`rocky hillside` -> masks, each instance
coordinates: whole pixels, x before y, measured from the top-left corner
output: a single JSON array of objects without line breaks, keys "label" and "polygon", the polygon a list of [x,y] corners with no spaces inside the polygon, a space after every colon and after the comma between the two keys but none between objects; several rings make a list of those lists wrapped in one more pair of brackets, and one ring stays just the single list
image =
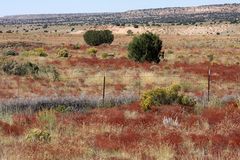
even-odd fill
[{"label": "rocky hillside", "polygon": [[181,24],[211,21],[228,21],[234,23],[239,22],[240,18],[240,3],[238,4],[229,4],[213,5],[209,5],[193,7],[183,7],[163,8],[151,9],[133,10],[124,12],[112,13],[98,13],[84,14],[80,13],[74,14],[47,14],[31,15],[27,15],[7,16],[0,18],[0,24],[30,24],[45,23],[60,24],[67,23],[90,24],[115,24],[136,23],[140,24],[153,23],[179,23]]}]

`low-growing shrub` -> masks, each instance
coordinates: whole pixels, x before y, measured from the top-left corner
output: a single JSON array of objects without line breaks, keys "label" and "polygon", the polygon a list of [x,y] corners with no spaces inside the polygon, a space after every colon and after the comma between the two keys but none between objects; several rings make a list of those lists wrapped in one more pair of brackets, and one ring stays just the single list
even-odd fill
[{"label": "low-growing shrub", "polygon": [[51,140],[51,135],[48,131],[44,131],[40,129],[34,128],[33,130],[32,128],[26,136],[26,140],[33,142],[39,141],[40,142],[50,142]]},{"label": "low-growing shrub", "polygon": [[92,56],[96,56],[96,53],[99,51],[95,48],[88,48],[87,51],[88,54]]},{"label": "low-growing shrub", "polygon": [[47,57],[48,55],[43,48],[37,48],[33,50],[37,53],[38,56],[43,57]]},{"label": "low-growing shrub", "polygon": [[104,59],[108,58],[108,53],[104,52],[106,53],[102,53],[101,57]]},{"label": "low-growing shrub", "polygon": [[68,49],[64,48],[59,48],[61,49],[58,49],[57,53],[58,57],[65,57],[63,58],[69,57],[69,53]]},{"label": "low-growing shrub", "polygon": [[181,95],[180,97],[179,95],[178,102],[180,105],[189,106],[195,106],[196,104],[196,100],[193,98],[185,95]]},{"label": "low-growing shrub", "polygon": [[181,86],[179,85],[175,85],[168,87],[164,88],[160,88],[148,91],[149,92],[146,92],[142,95],[140,105],[143,110],[148,110],[153,106],[169,105],[172,104],[177,103],[181,105],[192,106],[194,106],[196,102],[195,101],[193,98],[187,96],[181,95],[179,93],[181,89]]},{"label": "low-growing shrub", "polygon": [[133,34],[134,34],[132,30],[128,30],[127,33],[128,36],[133,36]]},{"label": "low-growing shrub", "polygon": [[5,56],[16,56],[20,54],[16,51],[12,50],[7,50],[9,51],[6,51],[2,54]]},{"label": "low-growing shrub", "polygon": [[19,64],[15,61],[9,61],[4,64],[3,64],[2,68],[4,72],[10,75],[16,75],[23,76],[28,74],[32,74],[33,75],[38,74],[39,69],[38,65],[34,64],[30,62],[25,63],[23,64]]},{"label": "low-growing shrub", "polygon": [[56,111],[52,109],[45,109],[41,111],[40,110],[37,114],[37,117],[40,122],[45,123],[45,128],[51,130],[53,130],[55,128],[56,122],[56,114],[55,116]]},{"label": "low-growing shrub", "polygon": [[79,43],[78,43],[74,45],[73,48],[74,49],[80,49],[80,47],[81,47]]},{"label": "low-growing shrub", "polygon": [[54,111],[61,113],[66,113],[71,111],[71,108],[64,105],[59,105],[53,109],[56,110]]},{"label": "low-growing shrub", "polygon": [[34,56],[47,57],[48,55],[43,48],[36,48],[36,49],[28,51],[21,52],[23,53],[20,55],[28,57],[30,56]]},{"label": "low-growing shrub", "polygon": [[55,67],[51,66],[44,66],[40,67],[38,74],[40,77],[45,77],[54,81],[59,81],[60,77],[60,73],[57,71]]}]

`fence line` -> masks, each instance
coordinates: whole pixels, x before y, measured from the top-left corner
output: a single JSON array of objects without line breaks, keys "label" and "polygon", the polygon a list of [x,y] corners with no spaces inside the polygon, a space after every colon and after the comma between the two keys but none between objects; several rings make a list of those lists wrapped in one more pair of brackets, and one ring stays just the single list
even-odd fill
[{"label": "fence line", "polygon": [[[59,83],[63,83],[60,86],[53,83],[57,83],[59,82],[51,82],[52,84],[47,84],[47,86],[43,86],[39,81],[41,87],[38,88],[36,83],[34,89],[38,90],[44,89],[46,94],[51,93],[55,95],[65,95],[72,94],[71,89],[78,93],[79,92],[91,92],[92,89],[95,89],[98,95],[102,95],[103,103],[107,95],[112,93],[110,92],[116,92],[118,86],[121,91],[121,87],[129,88],[120,92],[128,91],[135,92],[139,97],[145,89],[146,91],[147,85],[151,89],[149,86],[154,85],[151,87],[166,86],[173,83],[173,80],[169,80],[172,78],[173,79],[177,77],[177,81],[183,84],[189,82],[191,86],[200,92],[202,92],[202,97],[207,91],[208,101],[211,99],[210,94],[212,97],[217,86],[221,88],[221,85],[227,84],[227,82],[222,84],[217,84],[221,82],[211,80],[211,73],[209,72],[208,78],[203,81],[195,82],[191,81],[191,77],[189,80],[180,79],[183,78],[179,75],[163,76],[139,75],[135,76],[122,76],[117,79],[112,79],[117,77],[115,76],[106,75],[100,76],[101,75],[93,76],[87,76],[71,77],[60,79],[62,80],[69,80],[65,82],[61,80]],[[32,91],[30,86],[35,84],[28,84],[27,89],[25,84],[23,79],[23,81],[18,78],[13,85],[13,82],[8,81],[4,81],[2,78],[0,81],[1,84],[3,81],[4,87],[0,89],[0,99],[15,98],[21,97],[20,93],[21,94],[25,95],[29,95],[25,97],[38,96],[39,93]],[[90,79],[91,77],[95,79],[97,77],[98,79],[92,84],[83,84],[86,82],[79,82],[82,80]],[[236,90],[236,94],[240,94],[240,83],[236,83],[232,82]],[[153,78],[152,82],[145,82],[143,78],[149,78],[149,79]],[[11,96],[5,96],[4,98],[4,93],[12,92],[10,91],[15,91],[15,93],[9,94]],[[129,83],[124,81],[125,77],[130,78]],[[162,81],[161,78],[162,78],[168,81]],[[68,84],[72,82],[76,82],[72,84]],[[63,91],[65,93],[60,93]]]}]

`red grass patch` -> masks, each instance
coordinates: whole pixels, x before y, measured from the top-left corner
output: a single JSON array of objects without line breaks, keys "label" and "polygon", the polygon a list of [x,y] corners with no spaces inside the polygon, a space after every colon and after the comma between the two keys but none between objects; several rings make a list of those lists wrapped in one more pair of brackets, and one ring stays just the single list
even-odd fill
[{"label": "red grass patch", "polygon": [[[220,64],[213,64],[211,67],[212,75],[212,79],[215,80],[220,80],[238,82],[240,79],[239,80],[240,75],[240,67],[239,65],[235,65],[227,66]],[[174,64],[174,68],[181,68],[187,73],[193,73],[202,75],[206,77],[208,76],[208,69],[209,63],[207,62],[196,64],[190,64],[178,62]]]},{"label": "red grass patch", "polygon": [[[151,68],[152,64],[150,63],[144,62],[146,63],[139,63],[135,62],[123,57],[121,58],[111,59],[107,59],[89,58],[83,58],[73,57],[75,58],[70,58],[68,61],[68,65],[73,66],[81,66],[92,67],[109,68],[113,69],[132,68],[143,68],[147,70]],[[156,66],[161,67],[164,65],[162,64]]]},{"label": "red grass patch", "polygon": [[204,110],[202,114],[202,117],[207,120],[207,122],[211,125],[215,125],[219,123],[224,120],[225,116],[225,111],[223,109],[217,108],[208,108]]},{"label": "red grass patch", "polygon": [[141,135],[137,133],[130,130],[126,131],[121,133],[122,134],[116,135],[111,133],[107,133],[100,135],[95,136],[95,146],[102,149],[111,150],[118,150],[120,149],[128,151],[128,150],[132,150],[137,149],[138,142],[139,143],[140,143],[142,139]]},{"label": "red grass patch", "polygon": [[215,152],[221,151],[222,150],[227,147],[228,143],[228,139],[224,136],[217,134],[216,135],[212,135],[210,139],[211,139],[213,150]]},{"label": "red grass patch", "polygon": [[163,137],[162,140],[163,142],[177,148],[182,144],[183,140],[183,139],[180,133],[176,132],[172,132],[168,134]]},{"label": "red grass patch", "polygon": [[126,86],[122,84],[118,84],[114,85],[114,87],[115,91],[119,92],[123,91]]},{"label": "red grass patch", "polygon": [[5,122],[0,121],[0,127],[5,135],[15,136],[19,136],[23,134],[24,133],[24,129],[22,127],[15,125],[11,125]]},{"label": "red grass patch", "polygon": [[199,148],[203,148],[207,146],[209,144],[209,140],[208,136],[202,135],[190,134],[192,135],[189,135],[191,139],[195,146]]},{"label": "red grass patch", "polygon": [[194,126],[201,121],[201,117],[200,117],[196,115],[191,115],[187,117],[184,119],[184,126],[189,127],[193,127]]},{"label": "red grass patch", "polygon": [[32,124],[36,123],[37,120],[35,115],[19,114],[15,114],[12,116],[13,124],[21,126],[25,126],[34,125]]},{"label": "red grass patch", "polygon": [[240,146],[240,133],[238,132],[234,132],[228,135],[229,145],[229,146],[233,148],[239,148]]}]

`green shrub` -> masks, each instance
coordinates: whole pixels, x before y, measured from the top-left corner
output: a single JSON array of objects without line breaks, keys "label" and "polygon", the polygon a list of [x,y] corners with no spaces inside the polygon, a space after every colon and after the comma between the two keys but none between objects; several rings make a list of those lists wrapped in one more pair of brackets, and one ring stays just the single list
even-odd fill
[{"label": "green shrub", "polygon": [[174,54],[174,51],[170,50],[169,51],[168,49],[167,54],[171,55],[169,54]]},{"label": "green shrub", "polygon": [[180,105],[189,106],[195,106],[196,104],[195,98],[194,100],[192,97],[190,97],[185,95],[181,95],[180,97],[179,95],[178,102]]},{"label": "green shrub", "polygon": [[37,114],[37,117],[39,121],[45,124],[45,128],[49,130],[53,130],[55,128],[56,124],[56,116],[55,113],[57,112],[52,109],[45,109],[41,111],[40,110]]},{"label": "green shrub", "polygon": [[35,128],[33,129],[32,129],[27,133],[26,138],[28,141],[35,142],[37,141],[42,142],[50,142],[51,140],[51,135],[48,131],[44,131],[40,129]]},{"label": "green shrub", "polygon": [[92,56],[96,56],[96,53],[99,51],[95,48],[88,48],[87,51],[88,54]]},{"label": "green shrub", "polygon": [[39,76],[46,77],[47,75],[47,78],[52,80],[55,81],[59,81],[60,79],[60,75],[58,71],[57,71],[55,67],[51,66],[44,66],[40,67],[38,74]]},{"label": "green shrub", "polygon": [[101,57],[104,59],[108,58],[108,53],[104,52],[106,53],[102,53]]},{"label": "green shrub", "polygon": [[135,28],[139,28],[139,25],[135,24],[132,26]]},{"label": "green shrub", "polygon": [[133,31],[132,30],[128,30],[127,33],[128,36],[133,36]]},{"label": "green shrub", "polygon": [[111,44],[113,42],[114,38],[114,36],[110,30],[103,30],[99,31],[95,30],[91,30],[87,31],[84,35],[84,39],[87,44],[91,46],[97,46],[103,44]]},{"label": "green shrub", "polygon": [[181,90],[181,86],[179,85],[175,85],[168,87],[164,88],[160,88],[156,89],[146,92],[142,95],[140,105],[143,110],[148,110],[152,107],[150,106],[172,105],[171,104],[177,103],[181,105],[190,106],[194,106],[196,103],[194,99],[190,97],[182,95],[179,95],[179,91]]},{"label": "green shrub", "polygon": [[240,96],[238,96],[236,100],[236,103],[239,109],[240,109]]},{"label": "green shrub", "polygon": [[64,105],[59,105],[53,109],[56,110],[54,111],[61,113],[66,113],[71,111],[71,108]]},{"label": "green shrub", "polygon": [[41,57],[47,57],[48,55],[43,48],[38,48],[34,49],[34,52],[36,52],[36,56],[37,55]]},{"label": "green shrub", "polygon": [[68,49],[64,48],[59,48],[61,49],[58,49],[57,53],[59,58],[60,57],[66,57],[64,58],[69,57],[69,53]]},{"label": "green shrub", "polygon": [[73,48],[74,49],[80,49],[80,44],[78,43],[74,45]]},{"label": "green shrub", "polygon": [[30,62],[25,63],[23,64],[19,64],[15,61],[9,61],[5,63],[4,63],[2,67],[3,71],[8,74],[11,75],[16,75],[23,76],[29,74],[35,75],[38,74],[39,68],[37,65]]},{"label": "green shrub", "polygon": [[36,49],[28,51],[21,52],[23,53],[20,55],[28,57],[30,56],[34,56],[47,57],[48,55],[43,48],[36,48]]},{"label": "green shrub", "polygon": [[32,51],[23,51],[21,54],[21,55],[26,57],[33,56],[37,56],[35,52],[31,50]]},{"label": "green shrub", "polygon": [[132,42],[129,44],[128,49],[128,55],[129,59],[131,59],[135,61],[143,62],[145,61],[159,63],[160,61],[162,45],[162,42],[157,35],[149,32],[140,35],[133,38]]},{"label": "green shrub", "polygon": [[2,54],[5,56],[15,56],[19,55],[19,53],[13,50],[10,50],[6,51]]}]

